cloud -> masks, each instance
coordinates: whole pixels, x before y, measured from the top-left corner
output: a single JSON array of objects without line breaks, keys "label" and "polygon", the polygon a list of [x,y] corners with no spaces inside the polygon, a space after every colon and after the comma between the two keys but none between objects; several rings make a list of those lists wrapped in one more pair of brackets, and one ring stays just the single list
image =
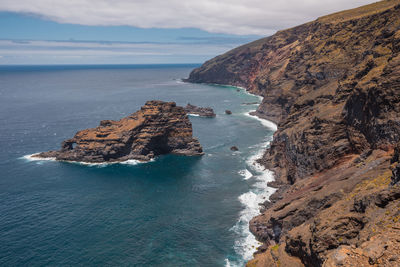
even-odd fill
[{"label": "cloud", "polygon": [[143,28],[196,28],[215,33],[223,33],[243,35],[269,35],[280,29],[291,27],[309,21],[326,14],[374,2],[374,0],[306,0],[300,1],[294,0],[178,0],[59,0],[0,0],[0,11],[4,11],[34,14],[56,22],[86,25],[97,25],[110,26],[125,25]]},{"label": "cloud", "polygon": [[53,41],[23,40],[0,40],[0,53],[4,60],[0,64],[42,64],[49,63],[53,64],[66,63],[84,64],[101,63],[111,63],[115,64],[124,63],[136,64],[149,63],[193,63],[202,62],[209,58],[227,51],[235,47],[236,43],[224,43],[220,44],[208,43],[153,43],[117,42]]}]

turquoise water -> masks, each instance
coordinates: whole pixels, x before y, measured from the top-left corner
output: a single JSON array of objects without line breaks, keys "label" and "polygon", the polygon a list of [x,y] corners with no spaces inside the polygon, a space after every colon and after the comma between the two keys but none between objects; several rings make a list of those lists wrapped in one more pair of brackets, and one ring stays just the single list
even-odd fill
[{"label": "turquoise water", "polygon": [[[258,204],[273,191],[264,184],[272,175],[252,163],[272,137],[273,130],[264,126],[261,121],[247,115],[257,105],[245,105],[241,103],[259,101],[259,98],[232,87],[182,83],[179,79],[187,77],[194,65],[154,65],[150,66],[62,66],[0,67],[0,168],[0,266],[69,266],[73,265],[90,266],[98,265],[121,266],[241,266],[254,250],[255,241],[248,231],[248,220],[257,213]],[[152,99],[175,101],[179,105],[192,104],[213,107],[218,117],[211,119],[191,116],[194,134],[200,141],[205,152],[203,157],[161,156],[152,162],[134,165],[119,164],[95,166],[49,161],[30,161],[23,156],[58,148],[62,141],[73,136],[77,130],[98,126],[99,120],[120,118],[136,111],[147,101]],[[230,151],[232,145],[238,146],[239,152]],[[233,115],[224,115],[226,109],[232,110]]]}]

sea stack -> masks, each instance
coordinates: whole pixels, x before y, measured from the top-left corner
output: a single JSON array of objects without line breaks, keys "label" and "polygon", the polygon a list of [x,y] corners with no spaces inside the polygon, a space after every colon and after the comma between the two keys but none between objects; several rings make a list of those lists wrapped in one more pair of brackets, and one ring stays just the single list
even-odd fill
[{"label": "sea stack", "polygon": [[187,113],[190,114],[199,115],[197,116],[203,117],[212,118],[216,116],[213,109],[209,107],[199,107],[188,103],[184,108]]},{"label": "sea stack", "polygon": [[118,121],[108,120],[101,121],[99,127],[84,130],[77,132],[74,137],[63,142],[60,150],[40,153],[33,157],[46,158],[52,157],[57,160],[83,162],[97,163],[108,162],[119,162],[129,160],[133,160],[148,161],[156,156],[169,153],[190,156],[204,155],[200,142],[192,136],[192,126],[183,107],[176,106],[175,102],[155,101],[149,101],[138,111]]}]

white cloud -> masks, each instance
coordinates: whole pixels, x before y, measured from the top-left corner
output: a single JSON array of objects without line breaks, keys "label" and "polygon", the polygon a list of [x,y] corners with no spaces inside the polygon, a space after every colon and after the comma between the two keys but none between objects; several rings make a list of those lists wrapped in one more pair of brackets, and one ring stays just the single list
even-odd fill
[{"label": "white cloud", "polygon": [[125,25],[143,28],[196,28],[215,33],[226,33],[244,35],[256,34],[261,35],[268,35],[277,30],[297,25],[330,13],[374,2],[374,0],[305,0],[301,1],[295,0],[172,0],[33,0],[0,0],[0,11],[18,12],[36,14],[57,22],[87,25]]},{"label": "white cloud", "polygon": [[224,44],[202,43],[194,43],[190,44],[176,43],[133,43],[109,42],[105,43],[99,42],[49,41],[23,40],[25,41],[0,40],[0,53],[3,60],[0,64],[14,64],[77,63],[77,64],[112,63],[118,64],[123,63],[135,64],[140,63],[185,63],[202,62],[209,58],[227,51],[235,47],[237,44],[222,43]]},{"label": "white cloud", "polygon": [[38,41],[34,40],[21,42],[16,42],[12,40],[0,40],[0,51],[2,55],[16,54],[20,53],[27,54],[72,54],[85,56],[86,55],[186,55],[210,55],[222,53],[235,47],[235,44],[204,44],[198,43],[191,44],[169,43],[128,43],[110,42],[106,43],[98,42],[93,42],[53,41]]}]

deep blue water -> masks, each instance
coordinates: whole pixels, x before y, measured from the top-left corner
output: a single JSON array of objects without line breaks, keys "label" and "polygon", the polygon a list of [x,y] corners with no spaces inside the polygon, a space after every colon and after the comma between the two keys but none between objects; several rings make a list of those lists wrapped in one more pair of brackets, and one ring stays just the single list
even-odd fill
[{"label": "deep blue water", "polygon": [[[209,266],[242,265],[254,249],[254,239],[248,232],[248,219],[257,213],[257,204],[271,192],[264,184],[269,175],[251,164],[273,133],[257,120],[244,114],[257,107],[241,103],[259,101],[258,97],[247,94],[232,87],[182,83],[178,79],[187,77],[193,66],[177,65],[154,65],[150,66],[45,66],[0,67],[0,266],[92,266],[96,265],[119,266]],[[101,119],[118,119],[136,111],[147,101],[153,99],[175,101],[179,105],[191,104],[213,107],[217,115],[214,119],[191,117],[194,133],[201,143],[206,154],[202,157],[162,156],[152,162],[134,165],[121,164],[94,166],[52,161],[30,161],[22,156],[58,148],[63,140],[72,137],[78,130],[97,126]],[[239,152],[229,151],[232,145],[239,146]],[[233,115],[224,115],[226,109],[232,110]]]}]

